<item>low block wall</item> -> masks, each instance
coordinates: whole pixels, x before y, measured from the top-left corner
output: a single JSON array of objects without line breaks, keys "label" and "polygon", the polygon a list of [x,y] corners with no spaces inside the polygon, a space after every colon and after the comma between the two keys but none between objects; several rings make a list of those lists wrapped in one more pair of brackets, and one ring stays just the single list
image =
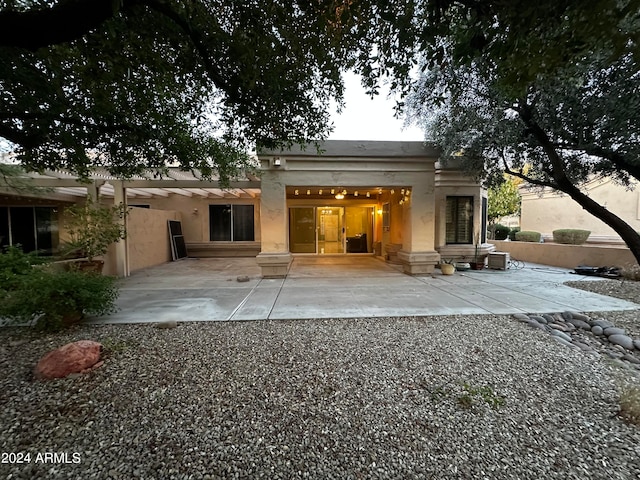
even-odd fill
[{"label": "low block wall", "polygon": [[492,241],[496,247],[496,251],[509,252],[511,257],[522,261],[566,268],[574,268],[580,265],[600,267],[605,266],[616,266],[621,267],[637,264],[635,258],[626,246],[580,245],[568,245],[552,243],[542,243],[499,241]]}]

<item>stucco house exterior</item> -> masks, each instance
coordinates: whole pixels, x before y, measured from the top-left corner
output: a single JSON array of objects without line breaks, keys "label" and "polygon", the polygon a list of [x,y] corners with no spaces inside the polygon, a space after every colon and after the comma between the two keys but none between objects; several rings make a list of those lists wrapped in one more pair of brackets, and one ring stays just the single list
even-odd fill
[{"label": "stucco house exterior", "polygon": [[43,175],[32,175],[35,184],[53,189],[41,196],[0,192],[0,245],[20,244],[53,252],[64,239],[64,208],[90,195],[107,204],[125,202],[132,208],[127,218],[128,239],[113,245],[107,257],[105,273],[126,276],[136,270],[171,260],[167,221],[180,221],[188,256],[255,256],[264,277],[284,277],[295,255],[376,255],[401,264],[405,273],[413,275],[429,274],[441,258],[473,260],[476,242],[482,256],[494,248],[486,242],[486,190],[451,165],[440,165],[436,150],[420,142],[329,141],[319,145],[282,151],[258,151],[259,174],[236,180],[225,190],[215,181],[202,180],[190,173],[171,170],[167,178],[140,177],[122,181],[97,170],[88,185],[63,172],[47,172]]}]

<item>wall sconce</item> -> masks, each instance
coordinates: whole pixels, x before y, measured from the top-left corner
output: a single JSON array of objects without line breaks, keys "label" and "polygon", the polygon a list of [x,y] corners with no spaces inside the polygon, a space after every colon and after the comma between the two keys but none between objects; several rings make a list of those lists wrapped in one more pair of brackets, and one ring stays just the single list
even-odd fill
[{"label": "wall sconce", "polygon": [[193,214],[196,215],[198,214],[198,208],[193,208]]},{"label": "wall sconce", "polygon": [[378,209],[377,212],[378,215],[382,215],[383,211],[382,209]]}]

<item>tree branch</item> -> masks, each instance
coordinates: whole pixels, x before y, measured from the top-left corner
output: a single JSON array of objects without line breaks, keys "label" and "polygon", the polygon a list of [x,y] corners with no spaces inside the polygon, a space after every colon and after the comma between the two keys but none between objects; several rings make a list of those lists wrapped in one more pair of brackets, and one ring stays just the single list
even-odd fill
[{"label": "tree branch", "polygon": [[125,4],[125,0],[120,1],[108,0],[61,0],[49,8],[23,11],[5,10],[0,11],[0,47],[14,47],[23,48],[34,51],[40,48],[71,41],[80,38],[100,26],[107,20],[115,16]]}]

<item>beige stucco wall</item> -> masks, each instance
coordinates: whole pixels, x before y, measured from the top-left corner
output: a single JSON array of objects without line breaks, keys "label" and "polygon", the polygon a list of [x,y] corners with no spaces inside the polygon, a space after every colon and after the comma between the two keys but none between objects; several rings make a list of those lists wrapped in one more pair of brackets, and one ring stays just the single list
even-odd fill
[{"label": "beige stucco wall", "polygon": [[171,260],[171,253],[168,230],[168,220],[176,220],[181,221],[181,214],[173,211],[137,208],[131,208],[128,218],[128,230],[127,235],[130,272],[144,268],[165,263]]},{"label": "beige stucco wall", "polygon": [[627,247],[619,246],[587,245],[567,245],[551,243],[514,242],[506,241],[492,241],[495,245],[497,251],[509,252],[512,257],[521,261],[567,268],[574,268],[580,265],[600,267],[605,266],[614,266],[623,267],[636,264],[635,258]]},{"label": "beige stucco wall", "polygon": [[[521,217],[520,221],[522,230],[530,230],[539,232],[549,237],[554,229],[569,228],[590,230],[592,237],[619,237],[613,229],[589,213],[568,196],[546,191],[541,195],[535,192],[529,192],[523,191],[522,198]],[[582,190],[593,199],[623,219],[636,230],[640,230],[640,189],[628,190],[608,179],[589,182]]]}]

